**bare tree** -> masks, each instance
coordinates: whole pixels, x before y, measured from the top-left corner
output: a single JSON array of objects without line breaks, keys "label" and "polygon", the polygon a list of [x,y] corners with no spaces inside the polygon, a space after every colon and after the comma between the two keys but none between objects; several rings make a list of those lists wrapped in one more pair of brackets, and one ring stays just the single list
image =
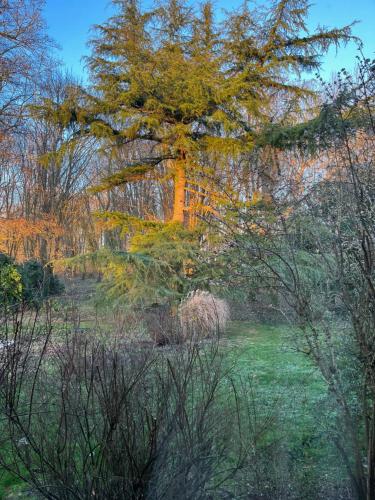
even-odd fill
[{"label": "bare tree", "polygon": [[35,84],[44,65],[50,59],[48,48],[51,43],[45,32],[45,26],[42,16],[44,0],[1,0],[0,5],[0,127],[2,135],[19,124],[24,111],[24,105],[28,103],[35,90]]},{"label": "bare tree", "polygon": [[356,498],[369,500],[375,498],[375,337],[375,231],[374,227],[375,187],[375,123],[374,114],[375,94],[374,63],[364,58],[360,63],[355,78],[342,71],[334,85],[325,87],[327,99],[317,141],[317,152],[311,159],[311,165],[325,165],[326,169],[311,182],[304,182],[296,191],[294,184],[284,191],[284,197],[274,197],[273,203],[256,203],[251,207],[235,202],[236,215],[230,218],[212,217],[211,221],[226,240],[227,272],[234,283],[240,284],[254,291],[293,324],[298,325],[302,335],[296,338],[297,348],[310,357],[319,369],[336,404],[338,427],[331,430],[331,437],[343,457]]}]

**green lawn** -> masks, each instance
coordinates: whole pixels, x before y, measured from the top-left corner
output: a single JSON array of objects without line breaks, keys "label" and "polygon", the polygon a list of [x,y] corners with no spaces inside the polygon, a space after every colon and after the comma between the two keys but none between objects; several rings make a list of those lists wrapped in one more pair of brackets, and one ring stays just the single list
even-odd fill
[{"label": "green lawn", "polygon": [[7,472],[0,469],[0,498],[1,500],[5,499],[9,500],[17,498],[25,498],[25,491],[24,484],[18,478],[13,476]]},{"label": "green lawn", "polygon": [[[335,418],[327,402],[325,385],[319,373],[312,365],[304,354],[298,352],[293,348],[294,338],[299,333],[286,326],[273,326],[243,322],[232,322],[222,343],[226,356],[226,360],[232,367],[236,377],[246,379],[251,385],[260,420],[271,413],[275,415],[277,437],[284,441],[288,456],[301,463],[301,474],[318,476],[322,474],[333,480],[342,468],[332,446],[327,439],[327,433]],[[5,472],[0,477],[0,498],[16,498],[11,494],[16,494],[20,489],[20,482]]]},{"label": "green lawn", "polygon": [[[232,322],[228,330],[227,348],[235,370],[239,377],[244,377],[251,381],[251,385],[254,392],[254,401],[258,409],[260,416],[274,414],[276,420],[274,436],[284,442],[286,451],[286,458],[297,464],[296,470],[307,483],[314,484],[314,477],[333,485],[341,483],[345,468],[329,437],[331,430],[336,424],[332,402],[327,395],[327,388],[318,370],[312,364],[307,356],[295,348],[297,336],[301,335],[299,331],[289,326],[280,325],[276,326],[243,322]],[[305,498],[316,498],[314,492],[307,490]]]},{"label": "green lawn", "polygon": [[229,351],[239,373],[250,374],[256,379],[259,390],[266,396],[274,397],[285,394],[298,396],[303,402],[307,396],[313,405],[320,399],[325,391],[324,383],[319,372],[309,361],[308,357],[295,349],[295,341],[300,332],[288,326],[275,326],[260,324],[253,324],[245,322],[232,322],[228,329],[228,345]]}]

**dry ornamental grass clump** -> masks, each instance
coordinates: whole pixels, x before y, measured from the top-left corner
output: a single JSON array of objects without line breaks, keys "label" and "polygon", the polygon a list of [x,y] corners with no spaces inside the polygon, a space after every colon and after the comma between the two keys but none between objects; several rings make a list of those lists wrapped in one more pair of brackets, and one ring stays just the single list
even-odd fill
[{"label": "dry ornamental grass clump", "polygon": [[222,332],[225,328],[230,316],[229,306],[225,300],[217,298],[209,292],[198,290],[189,294],[181,303],[179,307],[179,318],[182,331],[182,335],[185,340],[192,338],[198,338],[200,339],[212,337],[214,334]]}]

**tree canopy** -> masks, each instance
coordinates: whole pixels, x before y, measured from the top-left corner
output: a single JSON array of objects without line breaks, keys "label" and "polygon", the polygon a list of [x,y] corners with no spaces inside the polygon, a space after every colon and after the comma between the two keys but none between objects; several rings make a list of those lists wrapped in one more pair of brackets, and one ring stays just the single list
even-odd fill
[{"label": "tree canopy", "polygon": [[131,143],[142,144],[130,160],[114,174],[105,177],[93,190],[97,192],[126,183],[159,178],[158,167],[163,164],[174,181],[174,198],[172,220],[183,223],[188,221],[189,203],[186,192],[188,183],[192,192],[198,184],[194,175],[202,171],[210,155],[220,153],[225,159],[228,155],[235,156],[252,149],[262,127],[270,121],[275,94],[282,92],[285,100],[296,108],[302,99],[312,94],[311,89],[297,80],[301,73],[319,69],[320,57],[332,45],[338,45],[351,39],[350,26],[333,30],[318,29],[313,33],[309,32],[306,23],[309,5],[305,0],[280,0],[256,10],[251,10],[246,2],[236,11],[227,12],[219,18],[210,1],[195,9],[184,0],[169,0],[144,9],[136,0],[116,0],[117,13],[104,24],[96,27],[96,37],[91,42],[92,54],[88,59],[92,80],[92,89],[73,102],[69,100],[58,108],[58,116],[66,121],[78,121],[84,133],[94,135],[115,157],[122,148]]}]

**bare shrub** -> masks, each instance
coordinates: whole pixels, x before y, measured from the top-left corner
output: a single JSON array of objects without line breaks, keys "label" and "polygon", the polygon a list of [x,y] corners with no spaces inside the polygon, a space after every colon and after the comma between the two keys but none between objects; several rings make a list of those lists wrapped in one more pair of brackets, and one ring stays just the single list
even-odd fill
[{"label": "bare shrub", "polygon": [[225,328],[230,316],[229,306],[225,300],[218,298],[206,291],[197,290],[188,295],[185,300],[181,302],[178,313],[182,332],[182,336],[185,340],[198,337],[200,339],[212,337],[216,333],[222,332]]},{"label": "bare shrub", "polygon": [[16,358],[6,367],[0,390],[1,415],[0,426],[0,465],[26,481],[46,499],[84,499],[94,497],[100,499],[212,498],[213,492],[231,482],[242,466],[248,447],[239,424],[241,398],[228,377],[216,341],[202,347],[192,343],[160,350],[137,343],[127,344],[121,351],[92,338],[90,332],[70,330],[66,325],[65,342],[56,349],[41,342],[22,354],[20,364]]},{"label": "bare shrub", "polygon": [[[282,296],[282,313],[299,327],[300,335],[295,335],[296,348],[308,356],[319,370],[326,383],[328,396],[332,402],[332,414],[337,420],[327,434],[336,447],[351,483],[352,496],[346,498],[375,499],[375,239],[375,98],[375,81],[374,62],[364,58],[360,62],[354,78],[342,70],[332,85],[325,86],[326,101],[322,109],[321,131],[313,133],[316,147],[314,161],[318,164],[327,157],[330,162],[326,177],[308,186],[297,196],[291,191],[273,200],[272,210],[247,211],[240,209],[227,234],[228,239],[234,236],[231,267],[245,280],[250,290],[268,290]],[[258,224],[266,237],[252,229]]]},{"label": "bare shrub", "polygon": [[[304,494],[305,471],[290,453],[280,395],[273,397],[261,387],[253,376],[245,377],[232,365],[233,359],[218,341],[200,343],[190,342],[157,350],[150,343],[130,342],[119,344],[98,339],[95,331],[77,329],[70,324],[57,324],[53,335],[51,311],[46,311],[46,323],[39,317],[38,327],[21,317],[10,319],[7,325],[9,348],[0,359],[0,445],[0,466],[29,483],[32,492],[49,499],[125,499],[174,500],[247,498],[284,499],[315,498]],[[325,496],[320,498],[352,498],[348,496]]]},{"label": "bare shrub", "polygon": [[181,338],[179,324],[175,314],[173,314],[172,307],[168,304],[154,304],[143,311],[143,314],[150,338],[155,344],[160,346],[170,344],[177,344],[181,342]]}]

